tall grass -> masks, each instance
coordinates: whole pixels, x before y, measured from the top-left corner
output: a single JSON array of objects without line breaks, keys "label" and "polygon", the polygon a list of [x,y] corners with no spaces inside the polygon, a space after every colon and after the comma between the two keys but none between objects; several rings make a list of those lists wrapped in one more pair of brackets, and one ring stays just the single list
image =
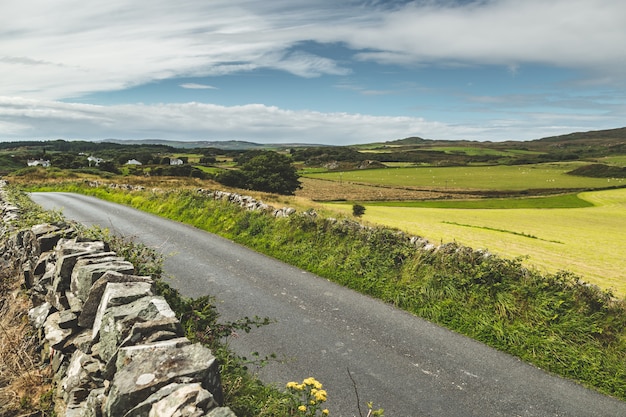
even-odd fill
[{"label": "tall grass", "polygon": [[522,259],[506,259],[455,244],[442,245],[438,250],[417,249],[402,232],[385,228],[365,228],[353,221],[319,218],[303,214],[278,220],[262,213],[245,211],[227,203],[207,199],[191,191],[168,192],[157,195],[150,192],[127,192],[98,189],[74,189],[178,220],[227,237],[262,252],[377,298],[521,358],[540,367],[622,399],[626,399],[626,302],[613,297],[611,293],[580,282],[578,277],[568,273],[542,274],[522,266]]}]

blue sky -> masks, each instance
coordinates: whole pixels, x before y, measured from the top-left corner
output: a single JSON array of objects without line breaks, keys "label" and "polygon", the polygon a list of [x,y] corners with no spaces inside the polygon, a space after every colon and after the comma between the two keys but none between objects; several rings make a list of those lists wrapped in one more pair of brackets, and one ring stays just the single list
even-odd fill
[{"label": "blue sky", "polygon": [[626,126],[626,2],[620,0],[418,0],[414,1],[336,0],[90,0],[4,0],[0,5],[0,141],[35,139],[104,139],[245,140],[263,143],[295,143],[355,144],[417,136],[433,139],[502,140],[529,140],[558,134]]}]

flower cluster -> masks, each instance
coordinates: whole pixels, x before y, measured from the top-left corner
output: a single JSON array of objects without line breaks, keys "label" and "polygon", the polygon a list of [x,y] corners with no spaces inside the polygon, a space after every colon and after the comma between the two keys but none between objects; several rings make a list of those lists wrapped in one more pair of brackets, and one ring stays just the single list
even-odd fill
[{"label": "flower cluster", "polygon": [[322,405],[327,399],[327,392],[322,389],[322,384],[314,378],[311,377],[304,379],[302,383],[292,382],[287,383],[286,387],[293,397],[293,407],[294,415],[305,417],[314,417],[319,415],[326,416],[330,413],[327,409],[322,409]]}]

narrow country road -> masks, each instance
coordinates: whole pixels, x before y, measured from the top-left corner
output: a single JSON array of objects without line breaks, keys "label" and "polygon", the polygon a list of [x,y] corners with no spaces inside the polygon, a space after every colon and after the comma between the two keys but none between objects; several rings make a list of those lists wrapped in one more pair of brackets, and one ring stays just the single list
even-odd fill
[{"label": "narrow country road", "polygon": [[362,409],[366,415],[365,401],[374,401],[375,408],[383,407],[387,417],[550,416],[626,416],[626,403],[599,394],[569,381],[548,374],[514,358],[377,301],[338,286],[324,279],[274,260],[209,233],[132,209],[93,198],[69,193],[32,193],[31,198],[46,209],[62,209],[65,217],[90,225],[96,224],[155,248],[165,256],[165,270],[170,283],[186,296],[214,295],[222,318],[227,320],[256,315],[275,319],[276,323],[234,338],[231,345],[238,354],[247,356],[256,351],[262,356],[274,353],[285,362],[271,364],[259,370],[262,380],[280,385],[312,376],[321,381],[328,392],[331,416],[358,416],[355,390],[348,374],[348,368],[356,381]]}]

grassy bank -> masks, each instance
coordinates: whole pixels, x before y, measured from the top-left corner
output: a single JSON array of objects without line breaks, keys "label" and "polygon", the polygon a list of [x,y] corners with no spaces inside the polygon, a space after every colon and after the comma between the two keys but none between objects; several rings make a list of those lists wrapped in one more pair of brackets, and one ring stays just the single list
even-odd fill
[{"label": "grassy bank", "polygon": [[[609,190],[581,193],[575,198],[588,203],[586,207],[558,208],[523,208],[515,205],[517,200],[500,200],[505,208],[486,209],[478,204],[484,204],[482,200],[463,202],[445,209],[427,206],[394,207],[363,202],[366,210],[363,220],[373,223],[398,228],[412,234],[423,236],[432,242],[449,241],[453,236],[455,241],[476,248],[483,248],[495,253],[508,256],[527,256],[526,265],[531,265],[551,273],[561,270],[569,270],[604,288],[611,288],[621,296],[626,295],[626,262],[623,249],[626,245],[626,189]],[[327,206],[350,214],[353,205],[344,203]],[[544,200],[560,203],[564,201],[564,197],[548,197]],[[543,201],[543,198],[527,200]],[[572,206],[579,204],[574,200]],[[567,201],[573,202],[571,196]]]},{"label": "grassy bank", "polygon": [[230,204],[207,199],[192,191],[155,192],[151,191],[130,192],[105,188],[85,188],[67,185],[64,190],[89,194],[191,224],[202,229],[217,233],[267,254],[383,300],[535,364],[542,368],[575,380],[621,399],[626,399],[626,310],[624,302],[613,299],[610,293],[579,282],[575,276],[565,273],[543,275],[522,267],[520,260],[500,258],[451,243],[436,251],[419,250],[394,229],[364,228],[357,223],[297,215],[282,219],[275,219],[262,213],[245,211]]}]

